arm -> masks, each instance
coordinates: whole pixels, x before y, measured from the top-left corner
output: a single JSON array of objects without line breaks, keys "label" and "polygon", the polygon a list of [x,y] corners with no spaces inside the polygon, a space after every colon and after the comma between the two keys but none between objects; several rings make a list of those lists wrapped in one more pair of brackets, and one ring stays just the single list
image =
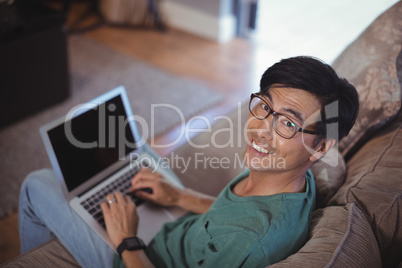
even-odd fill
[{"label": "arm", "polygon": [[179,189],[180,192],[178,200],[176,206],[180,207],[184,209],[192,212],[196,214],[201,214],[207,212],[212,204],[215,200],[215,197],[210,196],[187,188],[188,189]]},{"label": "arm", "polygon": [[[207,212],[216,198],[190,189],[181,189],[176,187],[171,184],[159,174],[152,172],[150,169],[144,168],[137,173],[132,182],[131,192],[135,192],[136,196],[142,199],[151,201],[164,206],[177,206],[197,214],[203,213]],[[137,191],[142,188],[150,188],[154,191],[152,194],[142,191]]]}]

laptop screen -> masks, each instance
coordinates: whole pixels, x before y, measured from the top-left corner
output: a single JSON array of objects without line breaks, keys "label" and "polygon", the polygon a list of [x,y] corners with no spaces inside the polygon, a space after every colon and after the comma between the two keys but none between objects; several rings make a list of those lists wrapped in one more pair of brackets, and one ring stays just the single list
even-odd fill
[{"label": "laptop screen", "polygon": [[69,193],[92,177],[118,161],[136,149],[133,133],[128,122],[121,96],[119,95],[67,121],[48,131],[48,135],[58,162]]}]

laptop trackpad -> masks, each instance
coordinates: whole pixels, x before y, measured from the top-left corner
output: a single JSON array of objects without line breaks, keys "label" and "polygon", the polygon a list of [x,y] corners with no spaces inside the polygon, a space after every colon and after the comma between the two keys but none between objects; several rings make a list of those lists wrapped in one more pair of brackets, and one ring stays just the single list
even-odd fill
[{"label": "laptop trackpad", "polygon": [[145,202],[137,208],[137,212],[139,216],[139,224],[137,234],[147,245],[162,227],[164,223],[174,221],[178,218],[187,212],[183,210],[178,208],[167,208],[159,206],[149,202]]}]

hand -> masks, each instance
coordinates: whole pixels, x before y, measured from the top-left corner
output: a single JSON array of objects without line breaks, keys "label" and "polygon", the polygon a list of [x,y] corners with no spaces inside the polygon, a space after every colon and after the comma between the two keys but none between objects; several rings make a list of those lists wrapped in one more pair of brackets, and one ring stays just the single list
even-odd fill
[{"label": "hand", "polygon": [[[130,237],[136,236],[138,227],[138,223],[139,219],[137,214],[136,207],[131,198],[127,196],[123,196],[121,192],[117,192],[113,194],[109,194],[106,198],[106,201],[101,204],[106,226],[106,229],[109,236],[116,248],[121,243],[123,239]],[[107,202],[111,200],[114,202]]]},{"label": "hand", "polygon": [[[146,168],[142,168],[134,177],[132,181],[132,186],[129,192],[134,192],[137,197],[142,199],[151,201],[160,205],[167,206],[172,206],[177,205],[179,198],[181,189],[178,188],[169,183],[161,174],[153,172],[151,169]],[[150,188],[153,190],[152,194],[138,190],[142,188]]]}]

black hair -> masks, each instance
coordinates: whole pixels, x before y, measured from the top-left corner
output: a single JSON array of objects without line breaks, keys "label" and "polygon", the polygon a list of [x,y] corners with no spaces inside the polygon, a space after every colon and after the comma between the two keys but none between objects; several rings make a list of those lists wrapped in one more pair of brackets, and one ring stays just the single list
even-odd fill
[{"label": "black hair", "polygon": [[[325,137],[332,138],[337,141],[348,135],[356,120],[359,108],[358,94],[354,86],[345,79],[337,75],[337,74],[331,66],[315,58],[306,56],[300,56],[281,60],[266,70],[262,76],[260,83],[260,92],[263,94],[268,92],[272,85],[278,85],[281,87],[289,87],[308,91],[317,97],[321,105],[321,118],[326,120],[318,121],[315,125],[318,136],[316,140],[315,145]],[[337,117],[327,118],[325,108],[338,100],[338,112]],[[336,133],[330,124],[337,122]]]}]

